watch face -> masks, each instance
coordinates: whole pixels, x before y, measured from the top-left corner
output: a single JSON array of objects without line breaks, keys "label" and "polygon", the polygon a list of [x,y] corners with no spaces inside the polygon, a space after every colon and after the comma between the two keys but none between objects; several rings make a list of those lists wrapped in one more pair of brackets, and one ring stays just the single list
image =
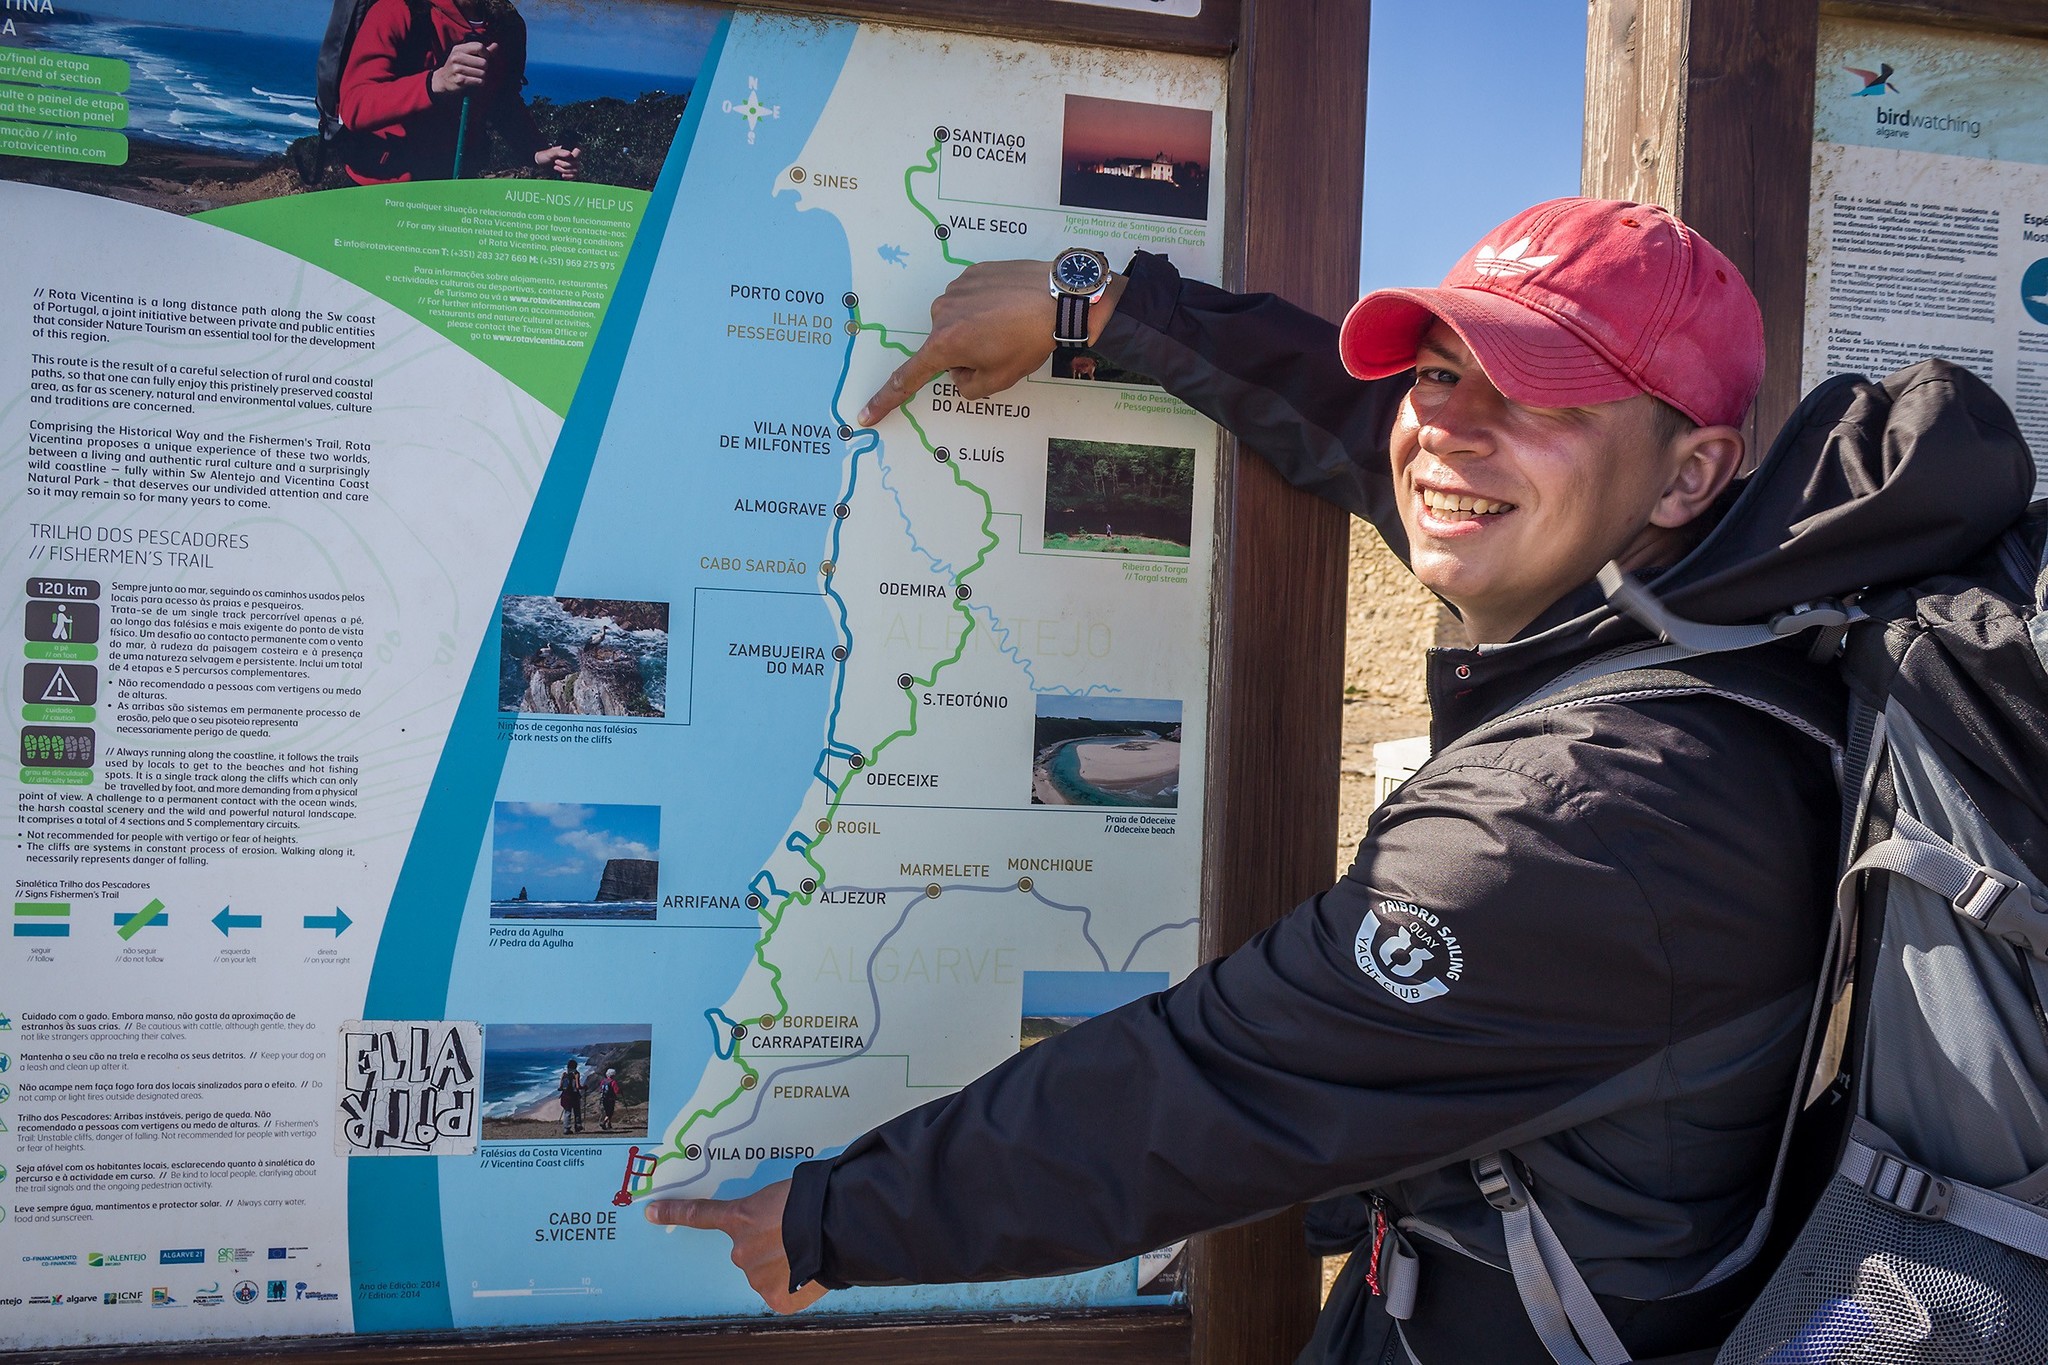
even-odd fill
[{"label": "watch face", "polygon": [[1101,264],[1094,256],[1078,251],[1065,254],[1055,263],[1054,272],[1061,284],[1070,290],[1081,293],[1091,293],[1102,284],[1105,273]]}]

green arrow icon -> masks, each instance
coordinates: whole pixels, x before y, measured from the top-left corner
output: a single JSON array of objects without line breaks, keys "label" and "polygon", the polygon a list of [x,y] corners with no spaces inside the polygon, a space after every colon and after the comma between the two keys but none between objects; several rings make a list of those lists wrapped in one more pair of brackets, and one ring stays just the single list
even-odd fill
[{"label": "green arrow icon", "polygon": [[340,908],[336,907],[332,915],[307,915],[303,917],[303,927],[310,929],[332,929],[336,938],[353,923]]},{"label": "green arrow icon", "polygon": [[261,927],[262,915],[237,915],[232,913],[230,907],[224,907],[211,921],[225,937],[232,929]]}]

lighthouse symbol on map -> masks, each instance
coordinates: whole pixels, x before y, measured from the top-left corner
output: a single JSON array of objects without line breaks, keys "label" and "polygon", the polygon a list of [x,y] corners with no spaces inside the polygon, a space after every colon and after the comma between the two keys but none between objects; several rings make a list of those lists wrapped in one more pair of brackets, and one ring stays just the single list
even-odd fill
[{"label": "lighthouse symbol on map", "polygon": [[780,118],[780,105],[769,106],[763,103],[759,97],[757,77],[748,76],[748,95],[743,102],[736,104],[729,99],[722,102],[722,111],[729,114],[738,114],[747,121],[747,141],[750,146],[754,144],[759,123],[765,118]]}]

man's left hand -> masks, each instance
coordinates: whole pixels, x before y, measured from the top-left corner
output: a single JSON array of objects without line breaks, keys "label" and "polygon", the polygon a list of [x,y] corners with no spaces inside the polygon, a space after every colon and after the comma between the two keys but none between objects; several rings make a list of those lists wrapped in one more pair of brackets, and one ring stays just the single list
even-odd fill
[{"label": "man's left hand", "polygon": [[557,145],[544,148],[534,153],[534,163],[542,170],[551,171],[563,180],[574,180],[579,176],[581,147],[568,148]]},{"label": "man's left hand", "polygon": [[696,1199],[655,1199],[642,1206],[646,1220],[657,1225],[680,1226],[723,1232],[732,1240],[731,1258],[770,1309],[781,1314],[792,1314],[810,1306],[828,1291],[813,1281],[792,1292],[788,1289],[791,1271],[782,1237],[782,1221],[791,1183],[786,1179],[736,1200]]}]

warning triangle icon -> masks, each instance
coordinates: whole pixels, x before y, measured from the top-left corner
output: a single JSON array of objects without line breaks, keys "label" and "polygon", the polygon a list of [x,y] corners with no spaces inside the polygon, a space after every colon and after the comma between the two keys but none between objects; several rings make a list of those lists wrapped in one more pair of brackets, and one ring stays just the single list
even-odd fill
[{"label": "warning triangle icon", "polygon": [[41,701],[56,703],[78,703],[81,699],[64,669],[60,667],[54,670],[42,693]]}]

